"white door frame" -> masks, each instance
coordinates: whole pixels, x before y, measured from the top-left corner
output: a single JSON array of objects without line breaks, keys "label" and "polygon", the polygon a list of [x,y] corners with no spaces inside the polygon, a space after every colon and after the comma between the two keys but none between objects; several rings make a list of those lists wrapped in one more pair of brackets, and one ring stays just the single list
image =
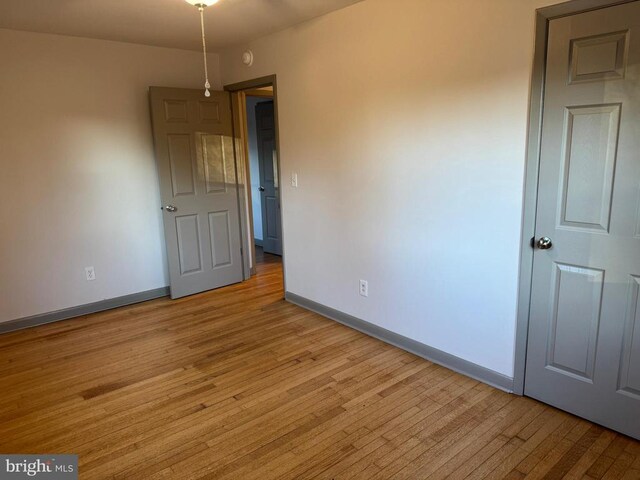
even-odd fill
[{"label": "white door frame", "polygon": [[541,138],[542,120],[546,67],[546,54],[549,23],[552,19],[586,12],[640,0],[573,0],[562,4],[546,7],[536,11],[535,48],[530,98],[528,138],[528,145],[526,161],[523,218],[521,247],[515,350],[515,359],[513,392],[520,395],[524,394],[526,362],[534,251],[530,242],[535,235]]}]

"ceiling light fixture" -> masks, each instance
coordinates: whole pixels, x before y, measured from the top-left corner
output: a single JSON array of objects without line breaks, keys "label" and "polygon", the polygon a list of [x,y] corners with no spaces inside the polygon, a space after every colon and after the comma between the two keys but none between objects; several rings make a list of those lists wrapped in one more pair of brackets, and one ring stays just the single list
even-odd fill
[{"label": "ceiling light fixture", "polygon": [[202,39],[203,53],[204,62],[205,84],[205,96],[208,97],[211,95],[209,90],[211,86],[209,82],[206,45],[204,22],[204,8],[212,5],[218,2],[218,0],[184,0],[188,3],[197,7],[200,13],[200,18]]}]

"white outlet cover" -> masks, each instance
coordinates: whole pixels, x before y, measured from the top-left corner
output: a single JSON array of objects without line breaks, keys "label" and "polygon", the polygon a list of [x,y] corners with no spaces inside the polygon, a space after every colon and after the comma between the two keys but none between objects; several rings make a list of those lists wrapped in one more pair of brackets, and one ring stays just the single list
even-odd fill
[{"label": "white outlet cover", "polygon": [[359,294],[364,297],[368,297],[368,282],[365,280],[360,280],[359,283]]},{"label": "white outlet cover", "polygon": [[85,267],[85,272],[87,281],[92,281],[96,279],[95,270],[93,266],[89,266],[91,267]]}]

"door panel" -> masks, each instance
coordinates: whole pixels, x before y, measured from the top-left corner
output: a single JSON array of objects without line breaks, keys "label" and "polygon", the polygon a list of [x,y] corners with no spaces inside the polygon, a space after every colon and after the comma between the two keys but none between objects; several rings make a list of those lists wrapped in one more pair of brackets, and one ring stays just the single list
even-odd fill
[{"label": "door panel", "polygon": [[625,332],[625,342],[622,355],[620,369],[620,389],[625,392],[637,396],[640,400],[640,277],[633,276],[630,281],[629,307]]},{"label": "door panel", "polygon": [[211,245],[212,267],[215,268],[223,267],[231,264],[232,260],[231,245],[232,247],[230,219],[228,210],[219,212],[213,212],[209,214],[209,224]]},{"label": "door panel", "polygon": [[567,149],[565,161],[562,225],[608,231],[617,146],[620,105],[605,105],[590,107],[573,107],[567,109]]},{"label": "door panel", "polygon": [[157,167],[163,205],[175,207],[175,211],[164,210],[165,237],[168,257],[172,299],[241,281],[244,276],[240,245],[239,209],[229,94],[225,92],[212,92],[211,98],[204,98],[201,90],[150,88]]},{"label": "door panel", "polygon": [[167,136],[172,188],[173,197],[184,195],[195,195],[195,173],[193,167],[193,156],[191,148],[191,139],[189,135],[183,134],[171,134]]},{"label": "door panel", "polygon": [[640,203],[640,9],[640,1],[550,21],[549,32],[536,225],[536,238],[547,236],[553,239],[553,248],[536,250],[534,258],[525,394],[640,439],[640,340],[636,329],[638,324],[638,280],[640,276],[640,239],[637,234]]},{"label": "door panel", "polygon": [[206,189],[206,193],[211,194],[226,193],[227,177],[226,179],[227,167],[227,162],[224,141],[224,137],[217,135],[204,134],[200,136],[202,147],[202,154],[204,169],[204,176]]},{"label": "door panel", "polygon": [[272,241],[278,241],[279,233],[277,229],[278,221],[277,217],[279,209],[278,206],[278,199],[275,197],[265,196],[265,204],[264,206],[267,219],[266,225],[265,236],[269,238]]},{"label": "door panel", "polygon": [[178,247],[178,253],[180,265],[180,275],[186,275],[202,271],[202,258],[200,244],[199,222],[198,215],[187,215],[185,216],[176,216],[175,218]]},{"label": "door panel", "polygon": [[553,308],[548,350],[549,354],[548,365],[558,370],[590,381],[593,376],[601,303],[604,272],[592,269],[568,265],[556,264]]},{"label": "door panel", "polygon": [[165,117],[165,122],[184,123],[188,122],[187,105],[187,101],[183,100],[164,100],[163,102]]},{"label": "door panel", "polygon": [[589,36],[571,41],[571,55],[570,66],[571,70],[570,83],[611,80],[624,78],[627,62],[629,29],[621,32],[599,35]]},{"label": "door panel", "polygon": [[282,256],[280,197],[278,179],[278,165],[276,153],[274,107],[273,102],[263,102],[256,105],[256,117],[258,144],[258,150],[260,170],[260,183],[263,190],[261,191],[263,226],[263,251]]},{"label": "door panel", "polygon": [[222,104],[227,102],[212,101],[206,100],[199,100],[198,103],[198,110],[200,123],[205,124],[217,125],[221,125],[224,121],[220,109]]}]

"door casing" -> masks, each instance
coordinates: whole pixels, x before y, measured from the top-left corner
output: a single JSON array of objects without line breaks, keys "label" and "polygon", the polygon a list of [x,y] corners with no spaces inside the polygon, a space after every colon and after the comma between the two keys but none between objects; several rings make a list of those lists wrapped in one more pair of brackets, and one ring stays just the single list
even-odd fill
[{"label": "door casing", "polygon": [[[280,201],[281,205],[281,212],[284,210],[284,200],[282,195],[283,177],[281,165],[281,155],[279,130],[278,97],[277,76],[274,74],[232,84],[225,85],[223,90],[231,92],[234,123],[234,130],[243,128],[241,122],[246,123],[246,114],[238,110],[247,109],[243,97],[248,94],[254,94],[256,89],[272,86],[273,92],[275,131],[275,139],[278,167],[278,182],[281,187]],[[243,237],[242,242],[244,251],[251,252],[251,258],[255,259],[255,246],[252,241],[249,245],[247,232],[250,232],[253,239],[253,218],[249,207],[249,215],[242,215],[241,220]],[[243,142],[235,141],[236,148],[242,150],[235,155],[244,166],[243,171],[238,173],[243,176],[243,180],[248,186],[249,162],[247,147]],[[284,236],[285,226],[284,217],[281,213],[281,236],[284,292],[286,292],[286,252]],[[251,204],[251,193],[248,187],[242,199],[243,205],[242,209]],[[244,258],[249,272],[248,254]],[[242,136],[236,131],[233,136],[237,139]],[[255,275],[255,264],[250,272]]]},{"label": "door casing", "polygon": [[534,252],[530,241],[535,235],[537,203],[538,197],[538,176],[539,172],[542,132],[542,115],[544,107],[544,95],[546,68],[546,57],[549,22],[557,18],[610,7],[639,0],[573,0],[568,2],[539,9],[536,14],[534,63],[532,73],[529,113],[529,121],[525,172],[523,212],[517,315],[513,393],[524,396],[524,391],[532,280]]}]

